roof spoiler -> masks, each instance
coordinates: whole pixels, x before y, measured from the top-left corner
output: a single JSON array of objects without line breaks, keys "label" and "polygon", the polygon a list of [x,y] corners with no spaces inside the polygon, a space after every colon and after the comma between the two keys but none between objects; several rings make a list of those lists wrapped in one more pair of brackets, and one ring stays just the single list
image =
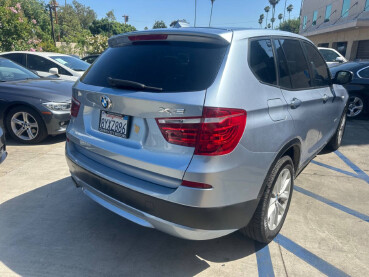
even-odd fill
[{"label": "roof spoiler", "polygon": [[181,41],[198,42],[218,44],[222,45],[226,45],[230,44],[232,40],[233,32],[229,31],[217,34],[213,33],[209,33],[192,31],[164,30],[166,31],[159,31],[133,32],[122,34],[117,35],[112,37],[108,40],[109,47],[118,47],[131,44],[138,41],[161,41],[165,40],[170,41]]}]

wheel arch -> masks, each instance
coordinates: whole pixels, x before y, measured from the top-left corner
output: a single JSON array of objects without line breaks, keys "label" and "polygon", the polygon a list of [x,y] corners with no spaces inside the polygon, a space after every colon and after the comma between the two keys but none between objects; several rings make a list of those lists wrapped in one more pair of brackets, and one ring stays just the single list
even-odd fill
[{"label": "wheel arch", "polygon": [[277,154],[271,165],[265,178],[262,186],[258,195],[259,200],[262,196],[266,187],[266,180],[270,174],[276,164],[280,158],[287,155],[288,156],[292,159],[294,169],[294,173],[295,177],[298,171],[300,166],[301,148],[301,142],[298,138],[294,138],[284,145],[281,149]]},{"label": "wheel arch", "polygon": [[[2,125],[3,123],[4,128],[7,129],[6,125],[6,119],[9,112],[12,109],[19,106],[24,106],[29,108],[33,110],[41,117],[42,121],[42,122],[45,126],[46,127],[43,116],[39,110],[35,107],[32,105],[31,105],[28,103],[20,101],[16,101],[18,102],[12,102],[8,105],[5,108],[2,114],[1,123]],[[7,131],[9,130],[5,130]]]}]

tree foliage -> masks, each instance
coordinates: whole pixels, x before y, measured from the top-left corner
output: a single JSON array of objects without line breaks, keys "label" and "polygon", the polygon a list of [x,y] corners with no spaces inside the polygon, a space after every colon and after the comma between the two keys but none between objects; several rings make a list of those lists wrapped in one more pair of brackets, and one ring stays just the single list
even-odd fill
[{"label": "tree foliage", "polygon": [[99,20],[94,20],[89,28],[89,31],[90,29],[92,35],[100,35],[98,34],[104,35],[108,37],[122,33],[136,31],[135,27],[131,25],[122,23],[115,21],[111,22],[108,18],[104,18]]},{"label": "tree foliage", "polygon": [[295,19],[291,19],[281,23],[278,29],[284,31],[286,31],[298,34],[299,33],[300,19],[301,18],[297,18]]},{"label": "tree foliage", "polygon": [[[48,0],[0,0],[0,51],[24,50],[39,51],[64,51],[55,47],[51,34],[51,25],[49,12],[49,8],[45,2],[51,2]],[[109,36],[137,30],[134,26],[117,22],[113,11],[108,12],[106,17],[98,20],[95,11],[75,0],[71,3],[66,5],[61,5],[57,8],[58,25],[53,12],[54,19],[55,37],[60,38],[61,42],[67,43],[66,49],[77,49],[74,47],[69,47],[69,43],[77,43],[77,47],[81,52],[98,53],[102,52],[107,46],[107,40]]]},{"label": "tree foliage", "polygon": [[33,19],[27,18],[20,2],[18,3],[13,3],[16,1],[6,0],[0,0],[0,50],[4,51],[21,50],[25,49],[31,51],[42,50],[39,45],[42,41],[37,37],[42,31],[38,25],[36,20],[31,17]]},{"label": "tree foliage", "polygon": [[164,21],[160,20],[162,21],[155,21],[154,26],[153,24],[153,29],[167,28],[166,23],[165,25]]}]

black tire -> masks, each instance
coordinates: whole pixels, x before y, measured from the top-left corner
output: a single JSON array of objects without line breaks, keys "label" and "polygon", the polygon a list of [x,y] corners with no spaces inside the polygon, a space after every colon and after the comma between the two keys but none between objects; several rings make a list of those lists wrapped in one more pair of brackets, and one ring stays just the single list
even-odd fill
[{"label": "black tire", "polygon": [[[284,156],[275,164],[272,170],[265,180],[266,184],[265,190],[260,200],[257,208],[251,220],[248,225],[240,230],[241,233],[253,239],[262,243],[268,243],[274,239],[277,235],[281,229],[285,220],[288,211],[292,196],[294,181],[294,168],[292,160],[289,156]],[[281,219],[275,229],[271,230],[268,225],[268,212],[270,200],[272,195],[273,189],[280,174],[284,169],[288,169],[290,172],[291,180],[289,196],[286,207],[283,214]]]},{"label": "black tire", "polygon": [[[5,122],[7,131],[12,138],[18,142],[26,144],[36,144],[42,141],[48,136],[46,128],[44,122],[41,117],[36,111],[29,107],[25,106],[16,106],[9,111],[6,116]],[[22,113],[24,112],[31,116],[29,118],[29,123],[37,123],[37,132],[35,127],[30,129],[33,134],[35,138],[31,138],[26,134],[27,132],[26,130],[20,135],[25,134],[24,136],[18,136],[14,131],[12,127],[11,121],[14,115],[18,113]],[[29,139],[22,139],[22,137],[26,137],[27,135]],[[21,126],[19,123],[17,127]]]},{"label": "black tire", "polygon": [[[355,119],[361,117],[363,114],[367,112],[367,104],[365,100],[366,100],[362,95],[355,93],[350,93],[349,97],[347,113],[347,117],[350,119]],[[362,105],[362,109],[360,110],[357,109],[358,105],[359,106]]]},{"label": "black tire", "polygon": [[347,108],[346,108],[343,113],[340,120],[339,124],[335,133],[331,139],[325,147],[325,149],[324,147],[325,152],[333,152],[337,150],[338,150],[341,145],[345,130],[346,125],[347,113]]}]

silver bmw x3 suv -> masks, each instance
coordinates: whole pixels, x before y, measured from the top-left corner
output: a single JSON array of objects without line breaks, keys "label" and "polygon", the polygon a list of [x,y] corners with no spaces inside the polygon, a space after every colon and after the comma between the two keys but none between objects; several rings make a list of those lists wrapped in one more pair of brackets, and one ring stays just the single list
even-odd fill
[{"label": "silver bmw x3 suv", "polygon": [[322,57],[315,46],[305,38],[291,33],[263,30],[199,28],[153,30],[119,35],[109,38],[109,47],[74,86],[71,114],[72,119],[67,131],[66,155],[72,177],[77,187],[81,187],[85,194],[101,205],[125,218],[143,226],[157,229],[182,238],[199,240],[220,237],[237,230],[258,241],[269,242],[277,235],[286,217],[292,195],[294,179],[302,170],[324,147],[334,150],[340,146],[344,130],[347,93],[340,85],[350,81],[351,73],[343,70],[332,78]]}]

